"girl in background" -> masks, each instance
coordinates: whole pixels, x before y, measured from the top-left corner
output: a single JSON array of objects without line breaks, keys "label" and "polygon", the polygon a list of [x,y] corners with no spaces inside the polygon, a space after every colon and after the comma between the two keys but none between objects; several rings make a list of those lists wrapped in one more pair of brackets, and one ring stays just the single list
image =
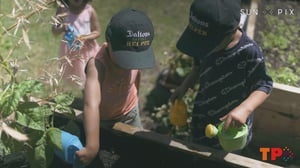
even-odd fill
[{"label": "girl in background", "polygon": [[95,56],[99,49],[100,48],[96,40],[96,39],[100,37],[100,24],[96,13],[93,7],[88,3],[92,0],[59,0],[62,4],[57,8],[56,15],[56,23],[52,27],[52,33],[56,36],[64,34],[63,39],[61,40],[59,53],[62,67],[62,77],[64,82],[69,86],[78,86],[82,89],[84,88],[85,78],[84,68],[87,62],[90,58]]}]

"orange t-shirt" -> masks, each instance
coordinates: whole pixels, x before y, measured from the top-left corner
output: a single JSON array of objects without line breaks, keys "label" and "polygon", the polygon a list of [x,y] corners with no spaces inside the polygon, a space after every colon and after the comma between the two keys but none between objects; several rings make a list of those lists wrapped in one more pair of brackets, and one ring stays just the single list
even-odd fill
[{"label": "orange t-shirt", "polygon": [[104,80],[101,83],[101,97],[100,112],[101,120],[110,120],[117,119],[121,117],[129,112],[137,105],[138,101],[137,89],[135,85],[139,70],[126,70],[119,67],[113,63],[107,54],[101,56],[97,55],[96,59],[100,60],[104,66],[105,70]]}]

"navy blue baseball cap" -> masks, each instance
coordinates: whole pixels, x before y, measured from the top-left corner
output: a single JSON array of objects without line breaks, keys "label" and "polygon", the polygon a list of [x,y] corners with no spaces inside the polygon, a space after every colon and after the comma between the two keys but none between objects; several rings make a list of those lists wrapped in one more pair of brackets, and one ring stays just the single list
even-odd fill
[{"label": "navy blue baseball cap", "polygon": [[190,56],[195,57],[202,57],[207,55],[211,51],[223,40],[225,36],[229,35],[235,32],[239,25],[240,19],[241,0],[194,0],[190,7],[189,23],[185,30],[182,34],[177,43],[176,46],[180,51]]},{"label": "navy blue baseball cap", "polygon": [[106,32],[106,40],[111,43],[111,45],[115,62],[121,67],[127,69],[140,69],[151,68],[155,66],[155,61],[154,52],[152,47],[152,43],[154,36],[154,29],[151,21],[149,17],[143,12],[138,10],[132,9],[123,9],[111,18],[110,22],[107,27]]}]

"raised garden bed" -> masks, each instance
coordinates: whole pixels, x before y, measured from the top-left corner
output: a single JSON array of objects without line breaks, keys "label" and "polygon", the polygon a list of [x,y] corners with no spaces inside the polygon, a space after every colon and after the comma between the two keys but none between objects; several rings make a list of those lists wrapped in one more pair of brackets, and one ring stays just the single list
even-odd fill
[{"label": "raised garden bed", "polygon": [[[243,27],[246,31],[248,35],[252,38],[261,46],[266,59],[268,70],[274,81],[274,88],[270,96],[264,104],[257,109],[254,122],[254,134],[252,142],[244,155],[258,160],[262,160],[262,154],[259,149],[263,147],[289,149],[294,156],[286,156],[289,160],[284,160],[282,156],[275,160],[268,159],[267,162],[283,166],[294,167],[300,167],[300,162],[299,158],[300,154],[299,142],[300,134],[300,104],[299,106],[300,98],[300,56],[299,58],[300,50],[299,40],[300,30],[299,24],[300,22],[300,1],[284,0],[268,0],[260,1],[252,0],[245,4],[244,8],[248,10],[246,21]],[[152,98],[159,106],[168,102],[167,97],[162,104],[159,95],[163,91],[169,91],[167,87],[163,87],[163,85],[158,83],[157,86],[149,96],[153,96]],[[154,114],[161,114],[159,110]],[[165,120],[161,119],[160,123]],[[163,79],[158,77],[158,80]],[[163,78],[164,73],[161,74]],[[168,115],[166,113],[165,119]],[[165,116],[158,116],[162,118]],[[162,111],[166,111],[164,108]]]},{"label": "raised garden bed", "polygon": [[[118,168],[122,168],[126,167],[137,168],[143,167],[144,168],[183,168],[185,167],[194,168],[202,166],[213,168],[217,168],[221,167],[226,168],[251,167],[253,166],[257,168],[279,168],[279,166],[242,156],[196,144],[191,143],[147,130],[134,127],[122,123],[118,123],[114,125],[113,129],[101,127],[101,140],[102,150],[105,150],[111,153],[110,158],[102,159],[102,163],[98,163],[95,168],[107,168],[103,165],[110,165],[107,167]],[[54,168],[63,165],[58,159],[56,164],[51,166]],[[115,158],[112,164],[108,164],[109,160],[113,160],[112,158]],[[60,122],[64,124],[64,118],[61,118]],[[65,168],[69,166],[66,164]],[[81,125],[80,122],[77,124]]]},{"label": "raised garden bed", "polygon": [[[144,168],[182,168],[186,167],[191,168],[195,168],[203,166],[213,168],[220,168],[218,167],[227,168],[251,167],[260,168],[279,168],[279,166],[231,153],[196,144],[190,143],[174,138],[147,130],[134,127],[120,123],[114,125],[113,129],[107,128],[101,128],[101,141],[102,149],[110,153],[108,158],[101,159],[104,162],[96,163],[95,165],[87,168],[122,168],[126,167],[137,168],[143,167]],[[7,162],[7,165],[2,164],[0,168],[11,168],[16,167],[25,168],[29,168],[28,164],[24,161],[24,157],[20,154],[18,164],[14,164],[18,159],[14,156],[14,162]],[[65,168],[72,168],[72,166],[65,163],[56,157],[50,168],[64,167]],[[67,119],[58,115],[56,127],[58,127],[67,122]],[[81,128],[81,135],[83,135],[82,125],[80,121],[76,124]],[[84,137],[81,137],[83,142]]]},{"label": "raised garden bed", "polygon": [[[299,22],[299,1],[277,0],[264,0],[257,4],[260,14],[257,15],[253,31],[249,35],[253,33],[253,37],[262,47],[270,69],[274,67],[274,71],[269,72],[274,76],[275,82],[274,89],[268,100],[257,110],[254,127],[254,138],[250,146],[253,148],[249,152],[249,158],[214,150],[198,145],[187,143],[146,130],[130,131],[137,129],[125,127],[117,127],[113,130],[107,129],[103,129],[102,134],[109,140],[112,147],[121,157],[115,165],[115,167],[170,167],[174,168],[189,167],[198,167],[199,165],[208,164],[208,167],[276,167],[273,163],[285,166],[300,166],[299,161],[300,151],[299,147],[300,127],[299,123],[300,117],[299,111],[300,93],[299,88],[281,84],[278,83],[283,83],[296,86],[300,85],[297,74],[300,74],[299,69],[299,43],[298,37],[300,32],[298,24]],[[260,147],[286,147],[290,148],[295,154],[295,158],[290,162],[277,162],[268,160],[273,164],[267,164],[261,161]],[[6,168],[17,167],[29,168],[21,153],[13,155],[0,159],[0,167]],[[270,8],[276,11],[283,9],[283,15],[267,13],[262,12],[270,12]],[[275,45],[275,47],[270,47],[270,44]],[[60,168],[62,164],[55,166]],[[275,21],[276,17],[281,20]]]},{"label": "raised garden bed", "polygon": [[259,151],[260,147],[287,148],[293,152],[294,158],[288,161],[284,161],[279,159],[275,161],[268,160],[268,162],[285,166],[291,166],[300,167],[300,162],[299,158],[300,154],[299,141],[300,133],[300,108],[299,104],[300,100],[300,56],[300,48],[299,41],[300,29],[299,24],[300,20],[299,16],[300,12],[300,1],[288,0],[264,0],[262,1],[252,1],[251,8],[248,12],[248,17],[247,34],[251,37],[261,46],[266,59],[269,72],[274,81],[274,88],[270,96],[262,106],[257,109],[254,122],[254,133],[253,140],[250,145],[249,157],[261,159]]},{"label": "raised garden bed", "polygon": [[[300,29],[299,25],[300,21],[300,1],[292,0],[263,0],[257,2],[258,9],[256,19],[254,33],[254,38],[262,48],[264,53],[269,70],[269,72],[272,76],[275,82],[289,85],[293,86],[300,87],[300,48],[299,41]],[[255,13],[251,13],[251,15],[255,15]]]}]

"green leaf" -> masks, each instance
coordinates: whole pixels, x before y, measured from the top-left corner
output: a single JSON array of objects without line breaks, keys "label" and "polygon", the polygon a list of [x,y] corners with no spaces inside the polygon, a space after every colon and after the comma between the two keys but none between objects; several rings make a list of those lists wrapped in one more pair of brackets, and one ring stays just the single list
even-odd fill
[{"label": "green leaf", "polygon": [[64,106],[68,106],[71,105],[74,99],[74,97],[70,95],[66,94],[59,94],[61,95],[57,95],[55,98],[55,102],[58,104],[60,104]]},{"label": "green leaf", "polygon": [[[13,153],[21,151],[24,149],[24,143],[22,142],[20,142],[14,139],[10,136],[4,133],[3,132],[0,138],[0,145],[3,146],[5,147],[3,148],[8,148],[5,150],[9,150],[9,152]],[[1,149],[3,149],[2,146]],[[1,152],[3,152],[2,150]]]},{"label": "green leaf", "polygon": [[32,129],[42,130],[42,132],[45,128],[46,123],[47,124],[48,120],[47,120],[49,116],[53,115],[53,113],[49,106],[45,105],[40,106],[40,105],[34,102],[27,102],[20,104],[20,106],[18,107],[19,111],[17,113],[17,118],[16,122],[26,127],[28,127]]},{"label": "green leaf", "polygon": [[24,103],[20,103],[18,106],[18,111],[24,111],[25,109],[29,109],[36,108],[40,106],[38,103],[34,102],[22,102]]},{"label": "green leaf", "polygon": [[44,135],[37,143],[33,150],[29,150],[28,152],[27,159],[28,159],[30,164],[30,168],[46,168],[48,164],[47,163],[47,157],[46,152],[47,154],[46,147],[46,140]]},{"label": "green leaf", "polygon": [[5,97],[5,98],[2,103],[2,100],[1,102],[1,106],[2,116],[5,117],[9,116],[9,115],[15,111],[18,106],[21,99],[23,97],[28,93],[33,93],[39,91],[41,91],[42,85],[42,83],[38,81],[34,80],[24,80],[26,81],[21,81],[21,82],[17,84],[15,83],[10,86],[10,91],[6,93],[9,94],[1,98]]},{"label": "green leaf", "polygon": [[[27,134],[29,138],[29,141],[28,142],[30,146],[35,146],[44,135],[44,129],[43,131],[39,130],[31,129],[29,129],[27,130],[28,134]],[[32,148],[28,149],[31,150],[32,150]]]},{"label": "green leaf", "polygon": [[25,81],[21,81],[18,85],[18,90],[23,91],[21,92],[23,95],[27,93],[32,93],[39,92],[43,90],[43,85],[40,81],[34,80],[23,80]]},{"label": "green leaf", "polygon": [[[8,116],[13,113],[16,109],[16,107],[17,107],[20,100],[21,96],[20,92],[16,89],[16,91],[11,92],[7,92],[8,96],[7,95],[5,99],[4,100],[3,98],[4,102],[1,102],[1,105],[2,117],[4,117],[4,118]],[[13,90],[14,86],[11,86],[11,89]]]},{"label": "green leaf", "polygon": [[73,109],[67,106],[58,105],[55,107],[56,109],[57,110],[61,113],[64,114],[69,114],[74,115],[75,113]]},{"label": "green leaf", "polygon": [[49,128],[46,132],[47,142],[50,146],[51,147],[55,150],[61,150],[61,151],[63,150],[61,138],[61,130],[57,128],[53,127],[51,128]]},{"label": "green leaf", "polygon": [[45,129],[45,122],[44,118],[41,120],[39,120],[35,119],[35,117],[31,115],[23,114],[25,113],[16,112],[17,116],[16,118],[17,118],[16,122],[19,124],[32,129],[44,131]]},{"label": "green leaf", "polygon": [[47,161],[46,159],[47,163],[47,167],[50,167],[51,163],[52,164],[54,156],[54,153],[53,148],[48,145],[45,146],[46,155]]}]

